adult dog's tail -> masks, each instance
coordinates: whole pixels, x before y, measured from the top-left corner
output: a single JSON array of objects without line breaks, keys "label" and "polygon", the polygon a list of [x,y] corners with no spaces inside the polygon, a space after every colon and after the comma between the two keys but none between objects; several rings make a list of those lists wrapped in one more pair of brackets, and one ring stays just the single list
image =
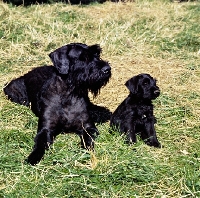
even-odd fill
[{"label": "adult dog's tail", "polygon": [[11,81],[10,83],[6,84],[4,88],[3,89],[3,90],[5,94],[8,98],[10,100],[13,102],[26,106],[29,106],[29,102],[27,93],[26,88],[24,81],[24,77],[22,76],[18,78]]}]

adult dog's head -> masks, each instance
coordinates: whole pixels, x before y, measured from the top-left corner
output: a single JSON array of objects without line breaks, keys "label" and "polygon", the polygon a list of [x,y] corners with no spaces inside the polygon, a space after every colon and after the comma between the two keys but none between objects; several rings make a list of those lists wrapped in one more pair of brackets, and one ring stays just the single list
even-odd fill
[{"label": "adult dog's head", "polygon": [[101,50],[100,45],[94,45],[88,46],[84,44],[80,43],[72,43],[61,47],[57,49],[49,54],[54,66],[58,71],[61,75],[66,76],[68,81],[72,85],[80,90],[88,90],[92,92],[96,96],[99,92],[101,87],[105,85],[109,80],[111,76],[111,68],[108,62],[105,61],[100,58]]},{"label": "adult dog's head", "polygon": [[156,84],[156,80],[148,74],[140,74],[136,76],[135,76],[128,80],[125,84],[127,88],[128,88],[131,93],[132,94],[139,99],[145,99],[152,100],[156,98],[160,95],[160,90],[158,86]]}]

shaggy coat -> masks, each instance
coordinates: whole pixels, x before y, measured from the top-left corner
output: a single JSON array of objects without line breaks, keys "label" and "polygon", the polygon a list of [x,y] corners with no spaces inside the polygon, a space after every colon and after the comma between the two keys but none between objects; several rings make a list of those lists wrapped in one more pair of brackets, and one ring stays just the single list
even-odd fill
[{"label": "shaggy coat", "polygon": [[140,74],[135,76],[127,81],[125,85],[129,90],[130,92],[128,96],[117,108],[112,115],[110,124],[112,128],[119,128],[120,132],[125,133],[127,137],[127,141],[130,143],[136,143],[136,134],[140,134],[141,138],[145,141],[146,144],[156,147],[160,147],[160,143],[158,142],[154,125],[157,122],[153,114],[153,109],[152,100],[156,99],[160,94],[159,88],[156,84],[156,80],[152,78],[149,74]]},{"label": "shaggy coat", "polygon": [[100,59],[101,48],[97,45],[88,46],[80,43],[72,43],[57,49],[49,55],[52,61],[54,66],[45,66],[36,68],[22,76],[11,81],[4,89],[5,93],[11,101],[24,105],[30,106],[35,115],[39,118],[37,134],[35,138],[35,144],[32,152],[28,157],[27,162],[34,165],[40,161],[46,151],[53,142],[57,135],[61,133],[69,133],[73,132],[80,136],[82,148],[93,149],[94,139],[98,135],[98,131],[94,124],[94,120],[92,116],[91,109],[95,106],[89,101],[88,92],[89,91],[95,96],[97,96],[102,86],[105,86],[111,76],[111,68],[108,62]]}]

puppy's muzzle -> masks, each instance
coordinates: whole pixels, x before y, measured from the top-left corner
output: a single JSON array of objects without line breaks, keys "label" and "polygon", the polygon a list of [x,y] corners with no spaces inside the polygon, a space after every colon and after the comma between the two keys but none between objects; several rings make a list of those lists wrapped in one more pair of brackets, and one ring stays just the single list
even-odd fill
[{"label": "puppy's muzzle", "polygon": [[160,90],[158,89],[156,90],[154,90],[154,94],[157,98],[160,94]]},{"label": "puppy's muzzle", "polygon": [[105,66],[100,70],[105,74],[112,72],[111,71],[111,67],[107,65]]}]

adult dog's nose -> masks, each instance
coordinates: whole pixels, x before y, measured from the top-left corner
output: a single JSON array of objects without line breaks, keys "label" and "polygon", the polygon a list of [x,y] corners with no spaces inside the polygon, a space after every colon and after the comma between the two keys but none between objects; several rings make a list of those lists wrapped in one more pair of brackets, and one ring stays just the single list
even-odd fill
[{"label": "adult dog's nose", "polygon": [[107,65],[105,66],[101,69],[103,73],[109,73],[111,71],[111,67]]}]

